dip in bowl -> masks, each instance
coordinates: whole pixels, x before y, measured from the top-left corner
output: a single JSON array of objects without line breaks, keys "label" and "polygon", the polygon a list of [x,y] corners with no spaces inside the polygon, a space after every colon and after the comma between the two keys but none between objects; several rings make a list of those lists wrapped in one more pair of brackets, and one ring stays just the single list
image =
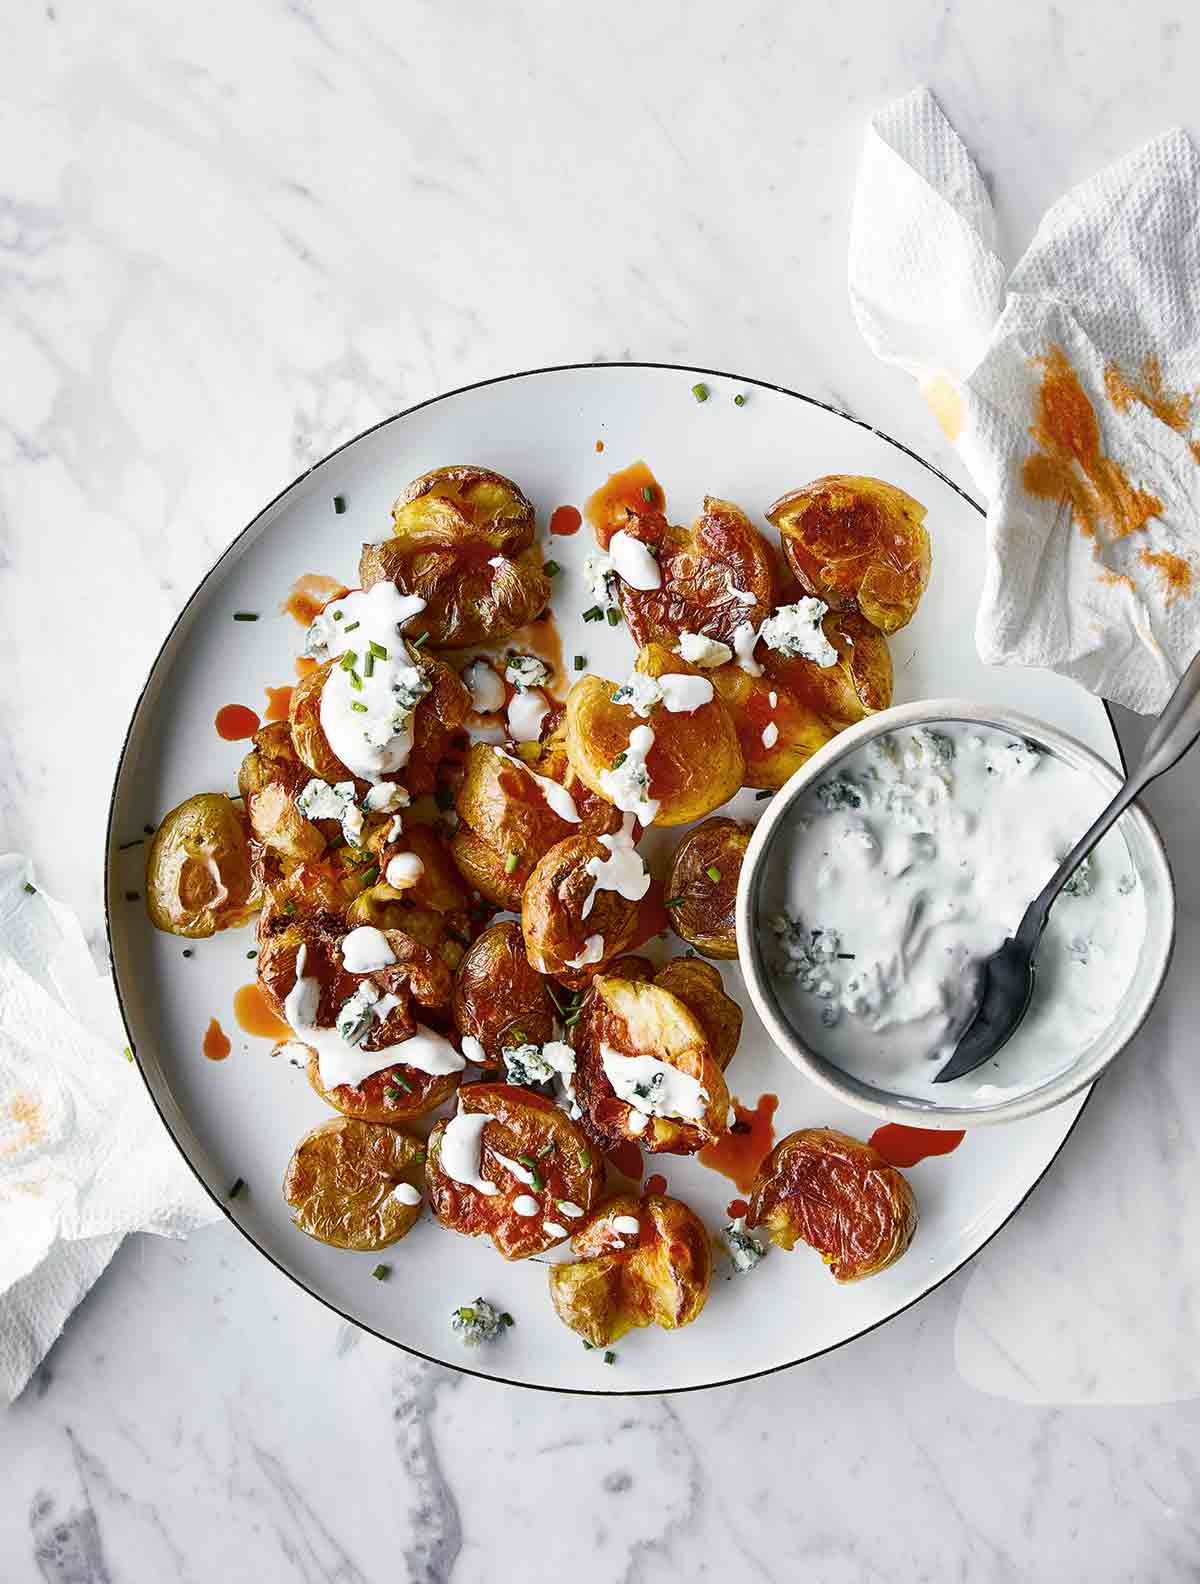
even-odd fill
[{"label": "dip in bowl", "polygon": [[1170,869],[1153,823],[1136,804],[1124,815],[1056,902],[1038,952],[1033,1001],[1011,1041],[976,1071],[941,1086],[933,1082],[976,1009],[979,966],[1008,936],[1061,859],[1121,785],[1121,778],[1089,749],[1043,722],[994,708],[950,699],[888,709],[838,735],[778,791],[753,835],[742,866],[737,903],[738,952],[751,998],[776,1044],[803,1073],[851,1105],[891,1121],[957,1129],[1016,1119],[1049,1107],[1091,1083],[1138,1031],[1163,983],[1173,944],[1175,904]]}]

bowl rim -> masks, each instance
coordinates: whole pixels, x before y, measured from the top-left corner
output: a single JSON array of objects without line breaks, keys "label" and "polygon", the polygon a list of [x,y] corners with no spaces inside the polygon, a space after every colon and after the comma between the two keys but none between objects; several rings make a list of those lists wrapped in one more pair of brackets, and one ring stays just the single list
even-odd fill
[{"label": "bowl rim", "polygon": [[1023,1119],[1059,1104],[1093,1083],[1140,1032],[1163,986],[1174,952],[1177,919],[1176,892],[1170,863],[1159,831],[1137,799],[1123,814],[1138,826],[1149,855],[1140,867],[1163,892],[1156,905],[1167,912],[1165,945],[1149,973],[1130,985],[1133,1013],[1130,1021],[1129,999],[1122,1006],[1122,1019],[1129,1031],[1120,1039],[1100,1039],[1092,1056],[1030,1091],[985,1107],[897,1103],[896,1099],[865,1095],[854,1081],[811,1051],[778,1009],[756,941],[753,920],[765,854],[769,851],[775,832],[799,797],[823,774],[871,739],[900,728],[952,721],[1011,731],[1033,739],[1088,772],[1114,795],[1125,779],[1105,759],[1073,736],[1035,717],[998,705],[945,697],[889,707],[843,730],[808,759],[771,798],[768,808],[757,823],[743,859],[735,905],[735,921],[739,963],[748,995],[776,1046],[798,1071],[843,1103],[888,1122],[937,1129],[978,1128]]}]

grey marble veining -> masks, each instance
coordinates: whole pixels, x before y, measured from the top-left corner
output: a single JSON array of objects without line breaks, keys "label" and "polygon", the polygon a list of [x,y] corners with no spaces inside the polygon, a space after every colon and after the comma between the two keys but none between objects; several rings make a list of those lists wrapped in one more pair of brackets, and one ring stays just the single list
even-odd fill
[{"label": "grey marble veining", "polygon": [[[912,0],[803,4],[446,4],[360,0],[338,7],[254,0],[200,7],[56,0],[11,10],[0,55],[0,675],[0,841],[25,848],[100,944],[100,868],[107,789],[131,703],[173,614],[234,532],[290,477],[368,423],[438,390],[537,364],[635,356],[730,368],[791,385],[864,415],[963,478],[907,379],[876,364],[856,337],[844,293],[848,203],[864,116],[919,80],[930,83],[992,184],[1005,250],[1013,257],[1064,188],[1175,120],[1196,132],[1197,23],[1167,0],[1050,8],[1025,0],[989,7]],[[283,1279],[223,1225],[180,1244],[129,1241],[0,1429],[0,1579],[58,1584],[294,1584],[577,1578],[581,1584],[670,1580],[1186,1580],[1200,1575],[1197,1156],[1200,876],[1193,821],[1200,771],[1189,766],[1151,798],[1176,858],[1183,930],[1175,974],[1135,1056],[1102,1083],[1053,1173],[974,1264],[891,1325],[802,1369],[718,1392],[625,1402],[515,1392],[415,1361],[347,1327]]]}]

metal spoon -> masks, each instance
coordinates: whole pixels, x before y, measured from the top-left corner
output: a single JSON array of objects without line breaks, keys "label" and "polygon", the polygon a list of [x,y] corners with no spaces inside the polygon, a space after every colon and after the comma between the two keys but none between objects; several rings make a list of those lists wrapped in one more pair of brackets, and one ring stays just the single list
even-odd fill
[{"label": "metal spoon", "polygon": [[974,1018],[959,1039],[953,1055],[933,1081],[943,1084],[969,1073],[991,1057],[1009,1040],[1024,1016],[1032,996],[1035,970],[1034,957],[1055,899],[1083,861],[1129,805],[1151,782],[1173,767],[1200,737],[1200,652],[1190,664],[1147,739],[1139,763],[1119,792],[1068,854],[1041,892],[1028,907],[1015,933],[980,968],[982,993]]}]

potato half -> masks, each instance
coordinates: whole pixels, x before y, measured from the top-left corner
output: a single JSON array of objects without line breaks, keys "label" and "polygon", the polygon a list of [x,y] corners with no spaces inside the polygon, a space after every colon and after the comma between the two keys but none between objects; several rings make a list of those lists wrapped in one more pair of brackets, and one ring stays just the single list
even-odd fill
[{"label": "potato half", "polygon": [[[311,1131],[298,1144],[288,1164],[283,1185],[284,1198],[293,1209],[292,1223],[312,1238],[339,1248],[371,1252],[395,1243],[410,1231],[419,1213],[425,1154],[424,1143],[397,1129],[338,1116]],[[409,1194],[396,1195],[404,1184],[418,1193],[414,1204]]]},{"label": "potato half", "polygon": [[164,816],[147,850],[145,872],[146,905],[152,923],[161,931],[193,938],[209,937],[220,930],[245,924],[261,906],[262,893],[252,869],[249,824],[241,808],[222,793],[200,793],[188,798]]},{"label": "potato half", "polygon": [[707,958],[736,959],[735,901],[742,862],[753,830],[750,825],[719,815],[709,819],[688,832],[674,852],[665,890],[668,917],[675,932]]}]

